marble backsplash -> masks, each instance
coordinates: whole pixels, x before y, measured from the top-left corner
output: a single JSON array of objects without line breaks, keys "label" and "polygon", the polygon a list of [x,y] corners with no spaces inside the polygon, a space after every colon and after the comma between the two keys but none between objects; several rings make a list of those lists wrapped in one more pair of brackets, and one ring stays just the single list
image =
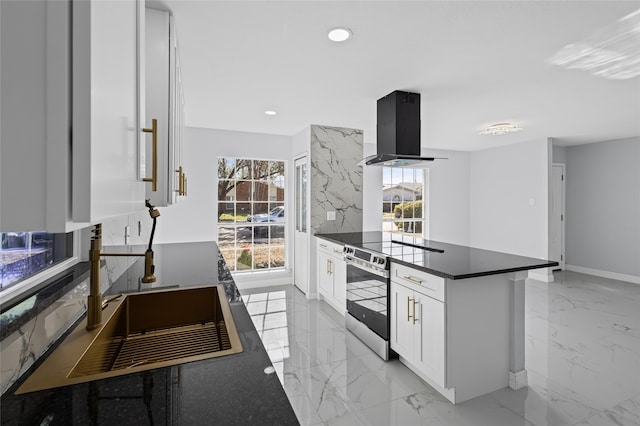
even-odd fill
[{"label": "marble backsplash", "polygon": [[[4,337],[0,343],[0,387],[2,394],[43,355],[51,345],[57,341],[86,311],[87,296],[89,291],[89,282],[88,273],[64,286],[56,295],[56,299],[47,298],[46,302],[35,295],[9,311],[1,315],[13,318],[18,322],[7,327],[16,326],[14,331]],[[117,218],[103,223],[103,252],[113,252],[144,253],[146,247],[142,245],[125,245],[124,230],[134,222],[137,227],[138,214],[133,216]],[[134,257],[104,257],[101,266],[101,289],[104,294],[127,270],[138,258]],[[83,243],[89,240],[90,227],[81,231]],[[144,238],[142,234],[138,240],[134,239],[128,242],[138,244]],[[46,306],[31,306],[38,303],[46,304]],[[136,277],[126,277],[130,280],[136,280]]]},{"label": "marble backsplash", "polygon": [[[310,224],[311,234],[361,231],[363,222],[363,168],[356,165],[363,157],[363,132],[359,130],[326,126],[313,125],[310,127],[311,133],[310,162],[310,191],[311,195],[310,214]],[[336,220],[327,220],[327,212],[336,212]]]}]

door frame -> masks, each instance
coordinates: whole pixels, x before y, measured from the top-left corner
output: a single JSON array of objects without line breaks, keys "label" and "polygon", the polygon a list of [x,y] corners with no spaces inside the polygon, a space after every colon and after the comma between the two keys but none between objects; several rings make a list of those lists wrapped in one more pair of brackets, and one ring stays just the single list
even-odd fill
[{"label": "door frame", "polygon": [[[565,233],[566,213],[566,163],[552,163],[552,179],[553,177],[553,168],[558,167],[561,171],[562,180],[559,188],[556,189],[555,180],[552,180],[551,189],[553,198],[555,195],[555,191],[560,190],[561,203],[560,208],[561,219],[560,224],[560,257],[558,269],[565,269],[566,255],[565,251],[566,247]],[[550,225],[551,232],[555,228]],[[552,216],[552,220],[554,220]]]}]

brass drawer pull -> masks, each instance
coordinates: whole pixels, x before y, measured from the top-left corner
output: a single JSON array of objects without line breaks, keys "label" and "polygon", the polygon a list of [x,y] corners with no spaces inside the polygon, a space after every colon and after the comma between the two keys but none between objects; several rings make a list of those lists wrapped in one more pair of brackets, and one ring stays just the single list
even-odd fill
[{"label": "brass drawer pull", "polygon": [[403,278],[407,280],[420,285],[423,281],[418,279],[411,276],[403,276]]}]

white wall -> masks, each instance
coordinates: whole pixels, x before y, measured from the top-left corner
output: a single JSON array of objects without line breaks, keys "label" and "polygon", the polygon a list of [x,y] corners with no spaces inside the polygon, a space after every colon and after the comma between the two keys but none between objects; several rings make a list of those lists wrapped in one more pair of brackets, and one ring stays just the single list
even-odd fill
[{"label": "white wall", "polygon": [[293,180],[290,179],[291,161],[291,138],[283,136],[186,127],[185,132],[183,154],[185,172],[188,178],[188,195],[175,205],[167,208],[160,208],[161,215],[158,219],[155,242],[160,243],[192,242],[205,241],[217,241],[217,161],[220,156],[237,157],[286,161],[286,197],[292,196],[291,192]]},{"label": "white wall", "polygon": [[429,238],[436,241],[440,241],[463,245],[469,245],[470,235],[470,152],[437,150],[422,151],[422,155],[430,155],[447,159],[434,160],[429,167],[429,186],[427,219],[429,228]]},{"label": "white wall", "polygon": [[537,140],[485,150],[472,152],[470,156],[470,246],[539,258],[548,258],[548,210],[550,159],[550,142],[546,140]]},{"label": "white wall", "polygon": [[640,137],[567,147],[566,186],[566,256],[567,270],[574,266],[629,276],[619,278],[640,282]]}]

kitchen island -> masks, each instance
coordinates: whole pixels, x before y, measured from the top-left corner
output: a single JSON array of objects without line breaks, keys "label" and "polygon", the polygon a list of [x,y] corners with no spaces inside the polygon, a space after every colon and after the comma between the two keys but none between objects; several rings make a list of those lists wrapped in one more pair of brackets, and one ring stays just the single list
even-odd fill
[{"label": "kitchen island", "polygon": [[160,245],[155,248],[157,282],[151,286],[137,283],[144,269],[144,259],[138,261],[108,289],[108,295],[161,289],[209,285],[223,285],[243,349],[241,353],[111,378],[14,396],[15,391],[21,384],[56,347],[62,338],[26,373],[3,394],[1,401],[1,419],[3,425],[34,424],[67,425],[217,424],[232,425],[299,425],[296,417],[278,378],[273,372],[272,364],[241,298],[240,294],[214,242]]},{"label": "kitchen island", "polygon": [[[390,265],[386,309],[390,324],[390,348],[397,353],[403,363],[453,403],[458,403],[508,386],[515,390],[527,386],[524,347],[524,286],[528,270],[558,266],[556,262],[388,233],[364,232],[362,233],[326,234],[315,236],[339,244],[343,244],[387,257]],[[347,301],[352,290],[361,300],[368,285],[354,274],[347,273]],[[381,303],[377,294],[370,302]]]}]

